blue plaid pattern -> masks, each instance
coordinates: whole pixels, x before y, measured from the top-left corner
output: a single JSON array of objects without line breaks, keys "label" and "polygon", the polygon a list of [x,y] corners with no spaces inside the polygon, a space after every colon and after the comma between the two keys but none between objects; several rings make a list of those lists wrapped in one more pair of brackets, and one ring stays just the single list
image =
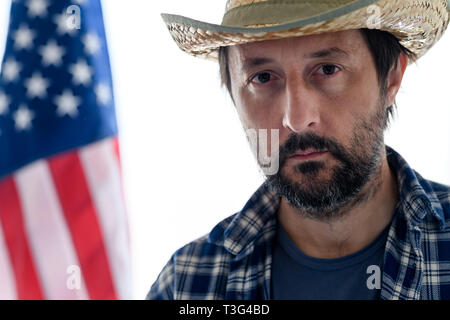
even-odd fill
[{"label": "blue plaid pattern", "polygon": [[[222,299],[245,300],[270,299],[272,249],[274,244],[277,220],[276,215],[280,199],[263,184],[252,196],[241,211],[219,223],[209,234],[180,248],[171,258],[148,293],[147,299]],[[405,160],[391,148],[387,147],[388,160],[390,165],[397,174],[400,197],[391,224],[385,250],[381,295],[381,299],[450,299],[450,187],[426,180],[408,166]]]}]

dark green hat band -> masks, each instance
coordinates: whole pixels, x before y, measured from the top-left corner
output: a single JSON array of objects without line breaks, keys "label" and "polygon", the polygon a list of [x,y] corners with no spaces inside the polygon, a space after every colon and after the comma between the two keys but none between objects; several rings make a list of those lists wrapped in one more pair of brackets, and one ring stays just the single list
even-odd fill
[{"label": "dark green hat band", "polygon": [[228,11],[224,16],[222,23],[223,26],[239,27],[243,27],[255,25],[262,25],[285,24],[291,22],[307,19],[308,23],[315,23],[310,20],[317,20],[317,22],[334,18],[370,5],[376,3],[378,0],[268,0],[249,4],[236,7]]}]

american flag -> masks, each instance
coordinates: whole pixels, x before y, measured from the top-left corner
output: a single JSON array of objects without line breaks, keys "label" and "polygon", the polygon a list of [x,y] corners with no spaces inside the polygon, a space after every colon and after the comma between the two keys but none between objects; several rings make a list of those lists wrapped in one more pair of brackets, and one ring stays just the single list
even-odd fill
[{"label": "american flag", "polygon": [[131,273],[128,225],[122,187],[117,130],[110,66],[100,1],[96,0],[12,0],[7,42],[0,75],[0,299],[131,299]]}]

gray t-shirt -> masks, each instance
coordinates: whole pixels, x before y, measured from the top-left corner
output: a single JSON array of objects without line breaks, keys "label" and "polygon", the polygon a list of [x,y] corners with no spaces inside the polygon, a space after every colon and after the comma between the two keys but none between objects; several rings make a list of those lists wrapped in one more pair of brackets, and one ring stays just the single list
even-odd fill
[{"label": "gray t-shirt", "polygon": [[355,253],[336,259],[321,259],[308,256],[299,250],[279,223],[277,234],[277,240],[274,248],[272,269],[271,298],[281,300],[289,299],[296,300],[370,300],[379,299],[384,252],[389,226],[369,245]]}]

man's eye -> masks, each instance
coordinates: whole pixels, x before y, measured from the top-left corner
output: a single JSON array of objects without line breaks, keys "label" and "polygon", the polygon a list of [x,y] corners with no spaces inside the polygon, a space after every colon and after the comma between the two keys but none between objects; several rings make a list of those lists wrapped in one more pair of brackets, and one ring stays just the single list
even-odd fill
[{"label": "man's eye", "polygon": [[322,65],[319,70],[321,70],[320,73],[326,76],[330,76],[336,73],[340,70],[338,66],[330,64],[325,64],[327,65]]},{"label": "man's eye", "polygon": [[262,72],[257,74],[251,78],[251,82],[254,82],[260,84],[268,82],[273,79],[273,77],[270,73],[266,72]]}]

